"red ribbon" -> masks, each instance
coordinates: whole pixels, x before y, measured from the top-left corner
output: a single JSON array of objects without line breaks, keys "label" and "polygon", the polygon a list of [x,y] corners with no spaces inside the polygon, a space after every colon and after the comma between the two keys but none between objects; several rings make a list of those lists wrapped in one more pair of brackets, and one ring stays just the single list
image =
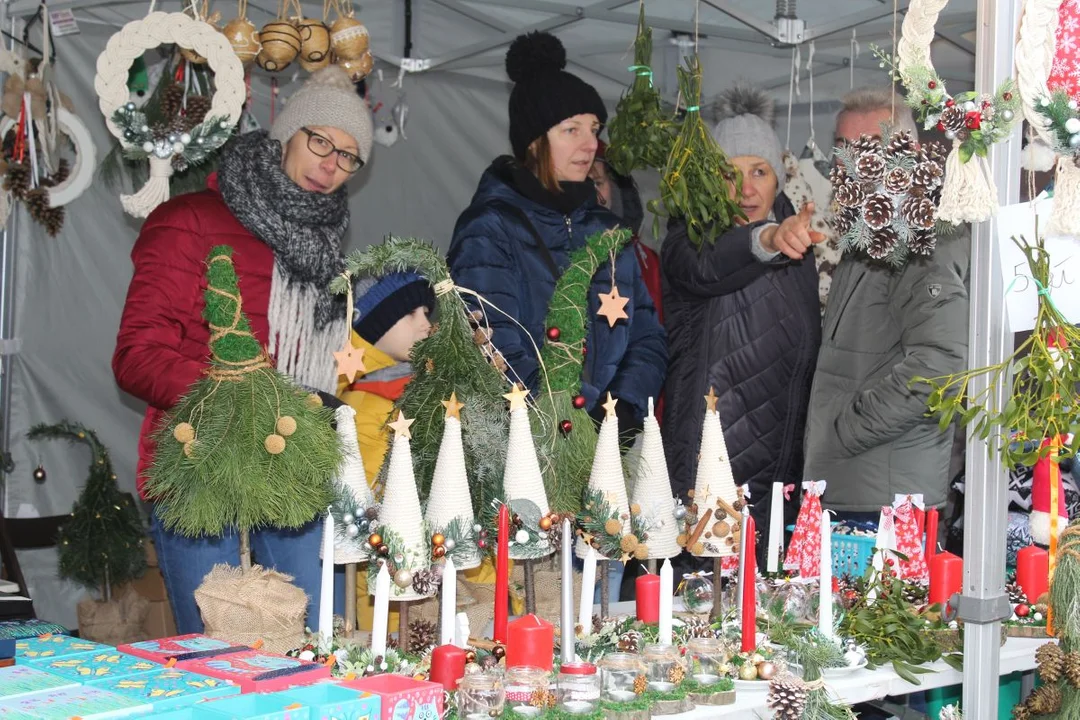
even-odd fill
[{"label": "red ribbon", "polygon": [[784,499],[788,502],[791,498],[791,494],[795,488],[795,484],[788,484],[783,486],[783,491]]}]

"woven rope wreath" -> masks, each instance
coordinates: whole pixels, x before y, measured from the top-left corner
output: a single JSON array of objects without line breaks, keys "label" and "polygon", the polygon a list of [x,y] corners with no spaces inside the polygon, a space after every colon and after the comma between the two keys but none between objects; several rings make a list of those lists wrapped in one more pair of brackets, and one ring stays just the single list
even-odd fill
[{"label": "woven rope wreath", "polygon": [[1056,34],[1061,0],[1025,0],[1016,55],[1016,66],[1023,113],[1036,135],[1036,141],[1050,147],[1057,154],[1053,212],[1047,229],[1050,234],[1080,235],[1080,168],[1076,165],[1080,154],[1080,119],[1077,112],[1077,104],[1062,90],[1051,92],[1047,85],[1056,50]]},{"label": "woven rope wreath", "polygon": [[[133,216],[144,217],[170,196],[168,180],[173,171],[173,157],[180,156],[190,165],[199,163],[227,140],[240,117],[246,96],[243,69],[227,38],[211,25],[195,20],[186,14],[154,12],[142,19],[128,23],[108,41],[105,51],[98,57],[95,89],[110,132],[119,139],[128,157],[150,159],[150,179],[137,194],[120,196],[124,210]],[[147,50],[166,44],[174,44],[204,56],[215,73],[215,93],[205,121],[182,135],[156,136],[139,110],[129,100],[127,81],[130,66]]]},{"label": "woven rope wreath", "polygon": [[943,220],[954,224],[983,221],[996,214],[998,205],[996,188],[986,160],[989,147],[1011,135],[1015,122],[1018,103],[1011,80],[1004,82],[993,96],[965,93],[955,96],[948,95],[943,81],[933,67],[930,52],[938,16],[949,0],[912,0],[903,22],[901,39],[897,45],[896,70],[907,91],[907,100],[927,129],[937,126],[952,140],[953,146],[946,160],[945,176],[938,216]]}]

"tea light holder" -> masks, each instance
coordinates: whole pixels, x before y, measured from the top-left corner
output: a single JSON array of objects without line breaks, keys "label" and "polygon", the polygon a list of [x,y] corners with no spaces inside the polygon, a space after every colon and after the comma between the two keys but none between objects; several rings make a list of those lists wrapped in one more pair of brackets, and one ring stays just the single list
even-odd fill
[{"label": "tea light holder", "polygon": [[550,672],[541,668],[526,666],[518,666],[506,670],[504,683],[507,707],[516,716],[524,718],[533,718],[540,717],[550,705],[554,704],[554,695],[551,691]]},{"label": "tea light holder", "polygon": [[502,676],[490,673],[466,674],[459,682],[456,693],[456,701],[459,720],[488,720],[502,715],[505,702],[505,691]]},{"label": "tea light holder", "polygon": [[724,643],[718,638],[695,638],[688,641],[687,652],[691,666],[692,677],[699,684],[705,686],[712,685],[718,682],[724,674],[720,670],[725,661]]},{"label": "tea light holder", "polygon": [[557,696],[559,708],[564,712],[571,714],[587,714],[595,712],[599,706],[601,691],[601,679],[596,666],[586,662],[574,662],[562,664],[557,680]]},{"label": "tea light holder", "polygon": [[639,692],[644,692],[646,680],[645,671],[645,665],[640,656],[628,653],[612,653],[607,655],[600,661],[602,694],[604,700],[612,702],[629,702],[638,698]]},{"label": "tea light holder", "polygon": [[645,646],[642,651],[642,658],[646,665],[646,675],[649,689],[661,693],[667,693],[673,691],[681,682],[685,675],[685,670],[681,664],[679,650],[674,645],[655,644]]}]

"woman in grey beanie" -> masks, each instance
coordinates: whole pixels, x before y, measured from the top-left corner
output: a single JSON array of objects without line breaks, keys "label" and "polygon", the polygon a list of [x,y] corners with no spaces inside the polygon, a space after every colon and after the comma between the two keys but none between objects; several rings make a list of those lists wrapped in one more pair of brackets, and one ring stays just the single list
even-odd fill
[{"label": "woman in grey beanie", "polygon": [[661,249],[665,316],[671,357],[665,394],[664,438],[675,445],[667,451],[673,484],[684,495],[693,486],[703,419],[702,397],[713,388],[736,483],[750,485],[752,512],[762,532],[767,532],[773,482],[788,484],[802,480],[802,445],[810,387],[821,336],[814,257],[806,250],[820,238],[809,230],[810,212],[797,215],[782,190],[785,176],[780,142],[772,126],[772,102],[760,91],[738,87],[723,93],[716,107],[719,118],[713,136],[743,177],[739,203],[746,218],[711,244],[696,250],[681,222],[673,221]]},{"label": "woman in grey beanie", "polygon": [[[329,294],[328,283],[343,267],[341,245],[349,220],[345,184],[368,160],[372,138],[370,112],[345,72],[334,65],[314,74],[291,98],[270,129],[236,136],[221,151],[219,168],[203,191],[174,197],[154,210],[144,224],[131,254],[134,266],[113,358],[113,371],[120,388],[148,404],[139,445],[139,478],[153,460],[154,448],[149,436],[170,408],[206,370],[209,329],[202,317],[205,259],[213,246],[231,245],[245,313],[260,345],[266,346],[277,368],[308,388],[333,394],[338,383],[332,351],[339,349],[346,336],[344,301]],[[216,563],[235,563],[239,539],[235,534],[219,538],[185,538],[164,528],[154,513],[151,529],[179,633],[202,632],[203,625],[193,592]],[[258,562],[292,576],[309,597],[309,609],[318,606],[320,589],[319,547],[322,526],[314,521],[297,531],[260,530],[252,534],[251,545]]]}]

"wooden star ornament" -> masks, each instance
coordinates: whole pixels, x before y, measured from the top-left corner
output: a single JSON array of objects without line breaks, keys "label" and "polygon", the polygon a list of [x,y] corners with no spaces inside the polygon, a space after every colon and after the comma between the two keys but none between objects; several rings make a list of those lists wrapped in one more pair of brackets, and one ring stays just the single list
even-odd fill
[{"label": "wooden star ornament", "polygon": [[411,435],[410,426],[414,423],[415,419],[406,419],[402,411],[399,411],[398,419],[393,422],[389,423],[389,427],[393,430],[396,436],[411,439]]},{"label": "wooden star ornament", "polygon": [[601,305],[596,315],[603,317],[608,321],[609,327],[613,327],[619,319],[626,320],[628,317],[625,308],[629,301],[629,298],[623,297],[619,294],[618,286],[614,285],[609,293],[600,293],[599,297]]},{"label": "wooden star ornament", "polygon": [[709,393],[705,397],[708,412],[717,412],[717,404],[719,397],[715,393],[714,388],[710,386]]},{"label": "wooden star ornament", "polygon": [[510,402],[510,411],[526,407],[526,401],[529,391],[518,384],[515,383],[511,392],[502,396]]},{"label": "wooden star ornament", "polygon": [[351,343],[341,350],[333,353],[337,364],[338,376],[345,376],[347,382],[351,383],[357,374],[365,372],[366,368],[363,362],[364,350],[363,348],[352,347]]},{"label": "wooden star ornament", "polygon": [[460,419],[460,411],[465,405],[456,399],[456,392],[452,392],[450,399],[448,400],[441,401],[441,403],[446,409],[445,418],[453,418]]},{"label": "wooden star ornament", "polygon": [[605,419],[616,418],[616,406],[618,401],[612,397],[611,393],[608,391],[606,402],[601,405],[605,411]]}]

